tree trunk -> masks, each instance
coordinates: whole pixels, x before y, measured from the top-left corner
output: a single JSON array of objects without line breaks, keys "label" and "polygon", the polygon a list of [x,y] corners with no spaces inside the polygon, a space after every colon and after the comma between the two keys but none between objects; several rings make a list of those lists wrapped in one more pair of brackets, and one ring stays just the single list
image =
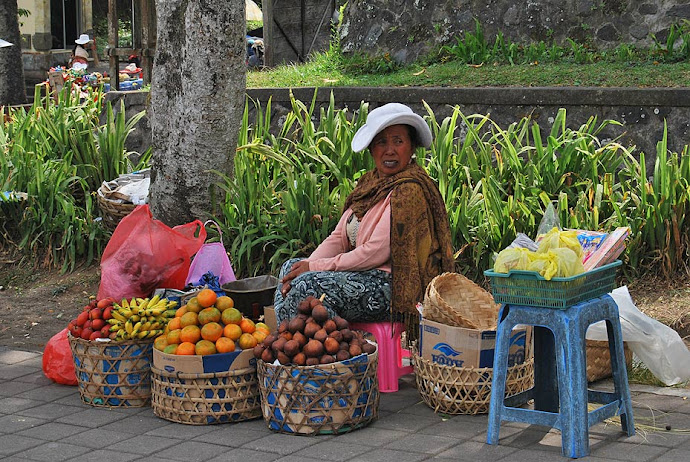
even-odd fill
[{"label": "tree trunk", "polygon": [[0,106],[5,105],[23,104],[27,102],[26,95],[20,40],[17,0],[3,0],[0,3],[0,38],[14,44],[13,46],[0,48]]},{"label": "tree trunk", "polygon": [[151,89],[151,121],[153,152],[151,183],[149,194],[152,212],[156,218],[171,226],[210,217],[214,185],[221,182],[221,177],[209,170],[216,170],[228,175],[232,174],[233,162],[244,105],[246,85],[245,46],[245,6],[243,0],[156,0],[158,35]]}]

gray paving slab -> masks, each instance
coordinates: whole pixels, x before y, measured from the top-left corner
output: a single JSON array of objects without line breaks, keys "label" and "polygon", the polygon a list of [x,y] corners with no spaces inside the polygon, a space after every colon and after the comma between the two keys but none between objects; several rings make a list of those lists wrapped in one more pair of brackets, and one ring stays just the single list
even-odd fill
[{"label": "gray paving slab", "polygon": [[105,449],[98,449],[86,453],[76,457],[71,458],[69,462],[92,462],[96,461],[119,462],[126,462],[139,460],[141,456],[137,454],[114,451],[110,451]]},{"label": "gray paving slab", "polygon": [[389,462],[393,461],[398,462],[415,462],[427,459],[429,454],[416,453],[400,451],[388,449],[373,449],[370,451],[350,459],[353,462]]},{"label": "gray paving slab", "polygon": [[101,428],[112,431],[118,431],[127,434],[132,434],[137,435],[145,433],[170,425],[172,424],[166,420],[159,419],[152,414],[149,416],[141,414],[130,416],[126,416],[107,424],[103,425]]},{"label": "gray paving slab", "polygon": [[76,457],[92,452],[89,448],[81,447],[70,444],[67,444],[59,442],[51,441],[21,452],[15,455],[16,456],[38,461],[44,461],[48,462],[57,461],[68,461],[75,460]]},{"label": "gray paving slab", "polygon": [[370,446],[357,445],[350,443],[345,443],[340,441],[339,436],[332,439],[318,443],[295,452],[292,456],[299,457],[303,457],[309,459],[327,460],[335,462],[342,462],[351,460],[353,458],[371,450]]},{"label": "gray paving slab", "polygon": [[517,451],[517,448],[504,445],[488,445],[484,443],[475,441],[465,441],[442,452],[436,455],[434,459],[471,461],[476,462],[492,462],[503,459]]},{"label": "gray paving slab", "polygon": [[46,403],[41,402],[39,406],[34,406],[18,411],[17,414],[32,417],[48,419],[57,419],[79,413],[82,409],[77,406],[72,406],[60,404],[52,402]]},{"label": "gray paving slab", "polygon": [[35,384],[29,384],[7,380],[2,380],[0,383],[0,397],[6,397],[15,396],[28,391],[35,388],[40,388],[40,386]]},{"label": "gray paving slab", "polygon": [[49,441],[60,441],[67,437],[86,431],[87,429],[81,426],[50,421],[41,425],[33,426],[30,428],[16,432],[15,434],[26,437],[39,439]]},{"label": "gray paving slab", "polygon": [[24,410],[44,404],[42,401],[33,400],[11,396],[13,397],[0,398],[0,411],[4,414],[14,414]]},{"label": "gray paving slab", "polygon": [[305,436],[275,433],[271,434],[244,444],[243,448],[259,451],[265,451],[279,454],[280,455],[288,455],[323,441],[333,438],[334,437],[329,435],[313,436]]},{"label": "gray paving slab", "polygon": [[155,455],[168,448],[180,443],[180,439],[176,439],[172,438],[155,436],[147,433],[148,434],[125,438],[112,444],[105,446],[104,449],[115,451],[130,452],[143,455],[151,456]]},{"label": "gray paving slab", "polygon": [[174,460],[178,460],[188,462],[200,462],[210,460],[230,450],[227,446],[195,441],[182,441],[177,444],[158,452],[157,456]]},{"label": "gray paving slab", "polygon": [[[194,441],[200,441],[218,444],[235,448],[238,448],[252,441],[259,439],[272,433],[261,420],[262,427],[253,426],[249,426],[249,422],[242,422],[235,424],[221,425],[217,425],[211,428],[206,428],[207,431],[193,438]],[[177,426],[165,427],[171,428],[180,433]]]},{"label": "gray paving slab", "polygon": [[9,435],[0,435],[0,456],[6,456],[13,455],[39,445],[43,443],[43,441],[21,436],[8,434]]},{"label": "gray paving slab", "polygon": [[[112,409],[99,407],[92,407],[88,405],[82,404],[74,407],[79,411],[66,416],[61,416],[55,420],[59,422],[66,423],[79,422],[80,425],[92,428],[103,428],[105,425],[122,420],[129,417],[125,414]],[[58,403],[63,402],[60,399]]]},{"label": "gray paving slab", "polygon": [[92,449],[99,449],[106,448],[115,443],[131,438],[131,435],[126,435],[119,432],[108,431],[101,428],[96,428],[86,429],[86,428],[79,432],[61,439],[63,443],[72,444],[85,447]]},{"label": "gray paving slab", "polygon": [[[73,396],[75,391],[74,387],[64,385],[50,384],[42,386],[34,384],[21,383],[26,388],[21,392],[16,394],[15,397],[30,399],[40,401],[55,401],[67,396]],[[78,403],[74,403],[76,406]]]},{"label": "gray paving slab", "polygon": [[428,454],[437,454],[446,450],[460,443],[459,439],[449,437],[433,435],[429,435],[418,433],[413,433],[401,439],[388,444],[383,448],[397,450],[423,453]]},{"label": "gray paving slab", "polygon": [[618,460],[623,460],[629,462],[642,462],[656,460],[665,460],[665,458],[659,458],[670,450],[664,447],[649,445],[625,443],[613,441],[606,444],[602,444],[591,448],[591,456],[600,457]]},{"label": "gray paving slab", "polygon": [[246,462],[250,461],[259,462],[271,462],[280,458],[281,456],[275,453],[268,453],[264,451],[257,451],[241,448],[237,448],[225,452],[209,460],[209,462]]},{"label": "gray paving slab", "polygon": [[32,359],[42,359],[42,354],[40,353],[5,349],[4,348],[0,350],[0,364],[4,364],[8,365],[20,363]]}]

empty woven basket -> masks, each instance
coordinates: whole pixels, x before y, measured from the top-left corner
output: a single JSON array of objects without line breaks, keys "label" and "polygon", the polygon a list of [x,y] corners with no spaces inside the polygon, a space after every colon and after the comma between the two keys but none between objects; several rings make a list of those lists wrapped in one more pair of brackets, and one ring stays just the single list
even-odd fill
[{"label": "empty woven basket", "polygon": [[492,295],[469,279],[458,273],[443,273],[432,280],[427,287],[423,305],[423,314],[424,318],[447,325],[475,329],[488,330],[496,328],[498,312],[500,305],[494,302]]}]

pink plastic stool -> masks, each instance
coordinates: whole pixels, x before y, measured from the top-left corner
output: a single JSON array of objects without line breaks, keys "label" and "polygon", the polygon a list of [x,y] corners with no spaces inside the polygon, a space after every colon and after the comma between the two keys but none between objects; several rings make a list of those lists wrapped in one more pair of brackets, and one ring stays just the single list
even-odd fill
[{"label": "pink plastic stool", "polygon": [[413,366],[403,366],[402,363],[403,358],[410,358],[410,351],[401,347],[401,335],[403,326],[400,322],[392,323],[388,321],[381,322],[354,322],[349,324],[351,329],[366,331],[373,334],[378,345],[378,370],[379,392],[394,392],[398,391],[398,381],[399,377],[413,372]]}]

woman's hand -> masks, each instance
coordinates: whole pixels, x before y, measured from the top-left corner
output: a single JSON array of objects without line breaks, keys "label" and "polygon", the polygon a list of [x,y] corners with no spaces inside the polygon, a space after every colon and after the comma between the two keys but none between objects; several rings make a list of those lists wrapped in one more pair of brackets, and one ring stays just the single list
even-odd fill
[{"label": "woman's hand", "polygon": [[306,260],[300,260],[293,265],[289,273],[285,275],[281,281],[283,285],[281,289],[282,296],[285,296],[289,291],[291,287],[291,281],[300,275],[308,271],[309,271],[309,262]]}]

